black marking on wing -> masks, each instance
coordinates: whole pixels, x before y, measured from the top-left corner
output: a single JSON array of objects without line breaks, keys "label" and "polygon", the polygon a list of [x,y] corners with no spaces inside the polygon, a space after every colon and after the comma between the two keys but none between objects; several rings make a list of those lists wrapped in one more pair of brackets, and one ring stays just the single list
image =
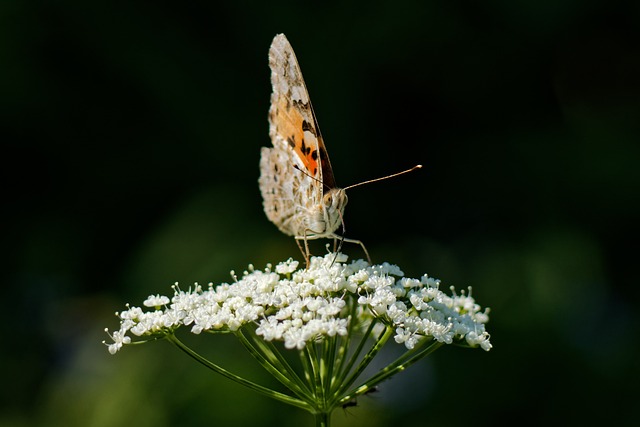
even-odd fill
[{"label": "black marking on wing", "polygon": [[303,132],[307,131],[311,133],[315,136],[317,137],[317,132],[315,127],[310,123],[305,120],[303,120],[302,125],[302,130]]}]

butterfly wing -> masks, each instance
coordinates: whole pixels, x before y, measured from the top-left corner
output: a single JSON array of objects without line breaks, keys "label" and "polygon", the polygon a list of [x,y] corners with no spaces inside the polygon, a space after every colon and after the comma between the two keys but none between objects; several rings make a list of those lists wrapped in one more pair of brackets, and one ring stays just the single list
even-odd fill
[{"label": "butterfly wing", "polygon": [[300,68],[291,45],[283,34],[279,34],[274,39],[269,51],[269,63],[271,70],[271,80],[273,89],[269,114],[270,132],[273,148],[262,148],[260,165],[261,173],[259,184],[264,203],[264,209],[267,216],[285,234],[296,236],[305,236],[311,231],[322,233],[326,231],[326,226],[316,227],[317,218],[324,220],[322,209],[323,193],[335,187],[335,182],[327,153],[313,110]]},{"label": "butterfly wing", "polygon": [[286,145],[294,151],[299,162],[298,166],[307,174],[324,185],[318,186],[319,197],[322,193],[322,187],[329,189],[336,187],[329,159],[298,61],[290,44],[284,34],[279,34],[274,39],[269,50],[269,63],[271,70],[271,80],[273,89],[269,114],[270,130],[270,136],[275,147]]}]

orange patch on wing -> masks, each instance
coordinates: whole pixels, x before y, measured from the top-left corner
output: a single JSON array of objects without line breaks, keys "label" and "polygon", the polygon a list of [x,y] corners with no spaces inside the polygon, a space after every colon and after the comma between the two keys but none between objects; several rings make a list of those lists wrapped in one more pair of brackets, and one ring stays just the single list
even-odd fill
[{"label": "orange patch on wing", "polygon": [[288,141],[293,141],[294,145],[293,148],[303,165],[309,175],[319,179],[319,163],[318,140],[309,132],[305,133],[303,130],[303,123],[305,119],[295,107],[291,105],[291,101],[287,102],[287,99],[280,99],[278,103],[277,114],[275,119],[278,134],[286,137]]}]

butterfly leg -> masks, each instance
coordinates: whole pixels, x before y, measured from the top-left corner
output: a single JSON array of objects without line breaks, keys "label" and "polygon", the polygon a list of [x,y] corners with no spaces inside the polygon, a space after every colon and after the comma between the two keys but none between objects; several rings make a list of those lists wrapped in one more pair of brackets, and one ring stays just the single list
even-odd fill
[{"label": "butterfly leg", "polygon": [[369,264],[372,264],[372,262],[369,254],[365,246],[362,241],[354,239],[350,239],[342,237],[341,240],[341,246],[343,242],[358,244],[359,244],[363,250],[366,256],[367,260]]},{"label": "butterfly leg", "polygon": [[[343,245],[345,241],[345,237],[343,236],[334,236],[334,252],[341,252]],[[352,241],[350,239],[349,241],[352,242]],[[353,241],[353,242],[357,242],[358,241]]]},{"label": "butterfly leg", "polygon": [[[295,240],[301,252],[305,258],[306,268],[310,267],[309,266],[310,260],[310,253],[307,240],[306,233],[302,236],[297,236],[296,235]],[[303,240],[304,242],[304,248],[300,241]]]}]

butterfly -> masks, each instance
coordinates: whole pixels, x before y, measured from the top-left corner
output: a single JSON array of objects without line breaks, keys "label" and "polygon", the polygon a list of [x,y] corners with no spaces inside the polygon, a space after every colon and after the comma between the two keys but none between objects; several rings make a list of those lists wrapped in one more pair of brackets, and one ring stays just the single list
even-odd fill
[{"label": "butterfly", "polygon": [[273,147],[263,147],[261,151],[259,187],[263,198],[263,206],[268,219],[287,235],[294,236],[308,264],[309,258],[308,240],[326,238],[360,244],[370,262],[369,255],[362,241],[344,238],[335,232],[341,226],[344,233],[344,210],[348,200],[345,190],[337,187],[328,155],[299,65],[292,47],[284,34],[277,34],[273,40],[269,50],[269,64],[271,71],[272,94],[269,115],[269,133]]}]

